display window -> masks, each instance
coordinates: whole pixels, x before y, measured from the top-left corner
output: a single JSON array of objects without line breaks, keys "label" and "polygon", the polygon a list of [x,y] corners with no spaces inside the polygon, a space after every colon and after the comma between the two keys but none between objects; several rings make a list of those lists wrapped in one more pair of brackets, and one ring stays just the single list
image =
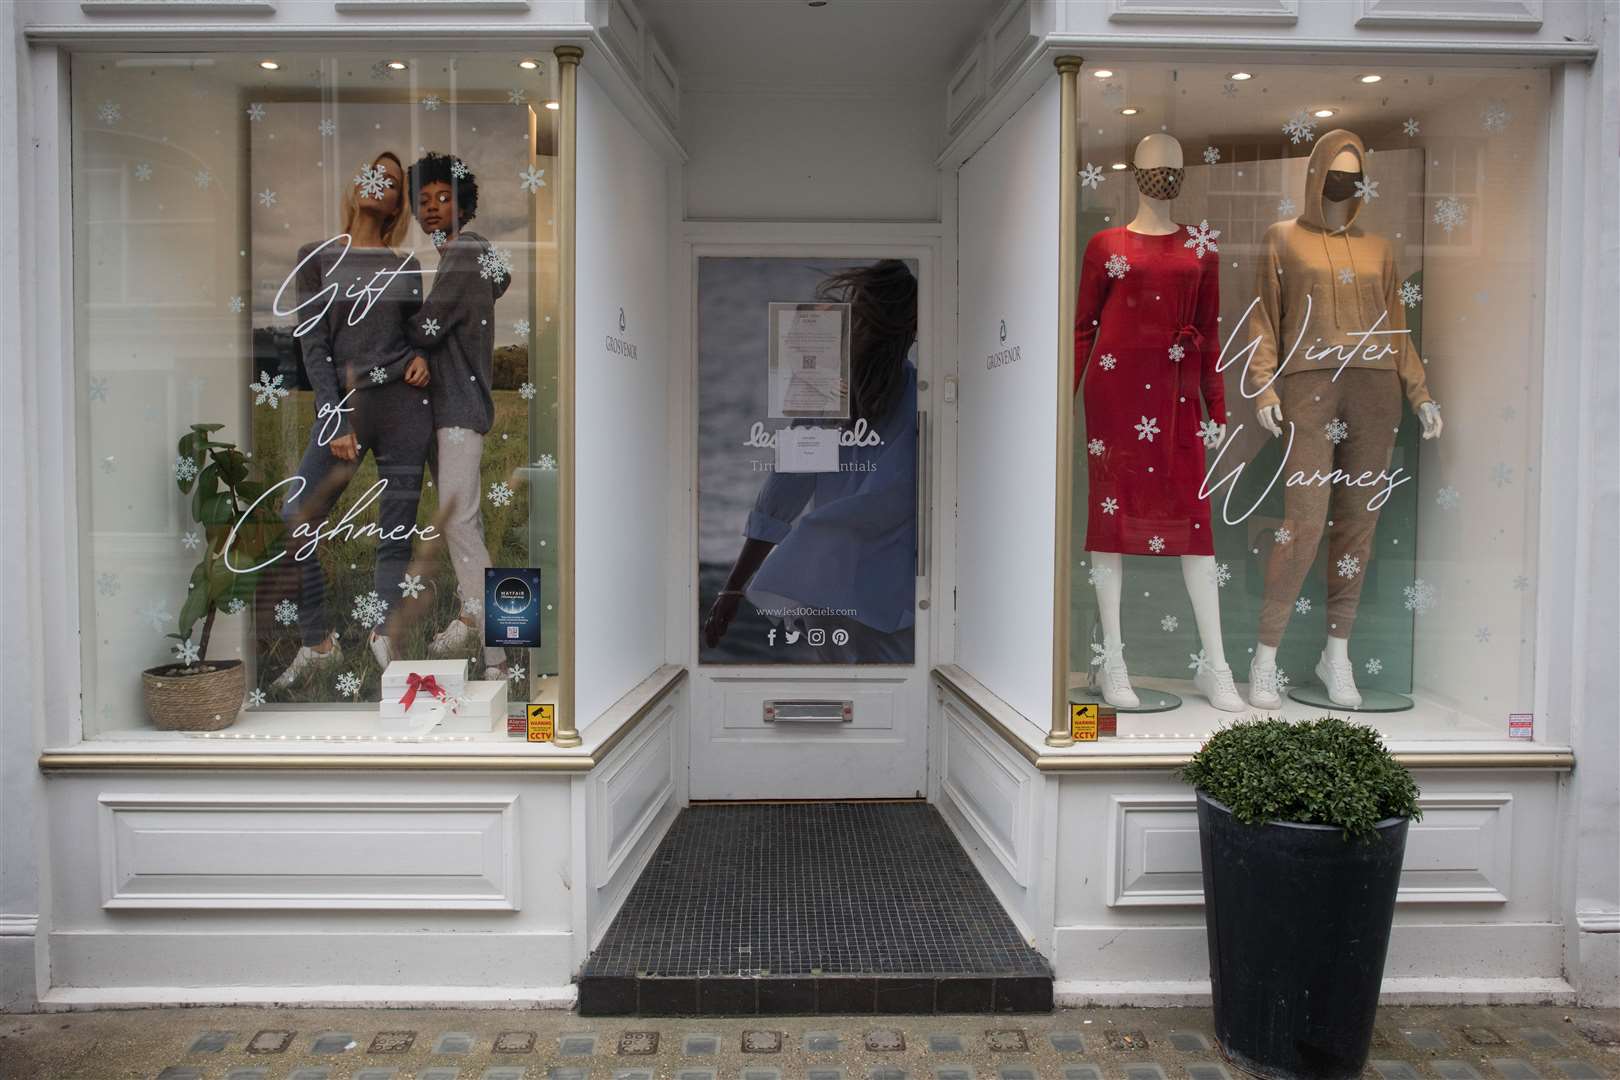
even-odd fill
[{"label": "display window", "polygon": [[1548,77],[1542,70],[1274,65],[1108,63],[1081,70],[1071,527],[1070,698],[1116,709],[1120,735],[1191,733],[1255,711],[1305,715],[1352,711],[1394,733],[1482,739],[1532,732],[1536,541]]},{"label": "display window", "polygon": [[456,711],[472,699],[544,700],[557,669],[558,403],[556,139],[559,112],[553,59],[508,56],[86,53],[72,58],[73,311],[78,392],[85,736],[129,735],[156,728],[325,735],[428,730],[433,725],[377,723],[405,696],[407,674],[421,702]]}]

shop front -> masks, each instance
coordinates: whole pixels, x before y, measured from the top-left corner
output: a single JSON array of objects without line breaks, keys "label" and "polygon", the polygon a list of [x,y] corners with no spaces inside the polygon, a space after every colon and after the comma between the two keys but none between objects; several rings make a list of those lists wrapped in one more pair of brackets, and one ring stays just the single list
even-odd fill
[{"label": "shop front", "polygon": [[[1343,716],[1374,726],[1420,782],[1386,977],[1387,999],[1610,1002],[1620,996],[1620,776],[1612,721],[1615,569],[1616,12],[1602,4],[1430,3],[822,5],[590,2],[37,0],[7,11],[17,203],[6,326],[7,683],[27,706],[4,717],[4,999],[11,1008],[226,1002],[529,1003],[605,1011],[834,1011],[824,977],[842,976],[840,1008],[911,1011],[1196,1002],[1209,996],[1195,803],[1174,772],[1213,730],[1248,715]],[[938,892],[937,841],[1006,933],[1005,968],[930,968],[926,1002],[881,976],[909,975],[916,928],[888,925],[846,892],[858,958],[623,960],[635,924],[702,936],[657,904],[685,872],[776,876],[809,899],[773,918],[832,919],[822,869]],[[942,921],[940,959],[969,931]]]}]

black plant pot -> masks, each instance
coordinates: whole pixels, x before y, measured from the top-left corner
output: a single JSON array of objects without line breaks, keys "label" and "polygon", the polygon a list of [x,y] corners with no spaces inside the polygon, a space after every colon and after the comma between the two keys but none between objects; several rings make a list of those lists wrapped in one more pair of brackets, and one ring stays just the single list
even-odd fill
[{"label": "black plant pot", "polygon": [[1244,825],[1227,808],[1200,791],[1197,798],[1216,1037],[1232,1063],[1255,1075],[1276,1080],[1346,1080],[1362,1076],[1370,1045],[1404,853],[1408,818],[1391,818],[1379,823],[1372,841],[1346,840],[1338,827],[1287,823]]}]

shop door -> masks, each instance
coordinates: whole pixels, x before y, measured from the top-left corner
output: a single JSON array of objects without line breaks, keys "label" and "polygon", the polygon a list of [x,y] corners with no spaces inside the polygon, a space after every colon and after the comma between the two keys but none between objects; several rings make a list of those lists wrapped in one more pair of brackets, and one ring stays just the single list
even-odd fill
[{"label": "shop door", "polygon": [[690,767],[693,799],[911,797],[926,791],[927,595],[926,591],[928,416],[918,407],[927,383],[927,341],[918,258],[700,255],[693,266],[697,466],[696,653]]}]

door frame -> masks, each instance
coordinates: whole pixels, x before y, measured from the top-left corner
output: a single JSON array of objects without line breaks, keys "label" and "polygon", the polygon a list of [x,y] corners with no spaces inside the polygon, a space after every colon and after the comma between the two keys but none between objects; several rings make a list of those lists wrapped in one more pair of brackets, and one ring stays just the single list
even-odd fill
[{"label": "door frame", "polygon": [[[697,266],[703,257],[914,258],[918,267],[918,408],[928,413],[928,522],[918,540],[929,545],[928,573],[917,589],[929,608],[919,613],[915,660],[899,697],[908,724],[907,747],[921,757],[915,780],[889,794],[905,796],[927,791],[932,664],[954,655],[954,614],[950,581],[954,580],[954,405],[942,410],[943,387],[955,384],[955,280],[954,237],[939,223],[722,222],[681,220],[670,245],[671,298],[670,461],[672,493],[669,526],[672,538],[666,634],[674,660],[692,671],[691,749],[697,751],[721,685],[739,681],[797,683],[809,682],[857,690],[871,683],[894,684],[897,667],[846,667],[698,665],[697,660]],[[691,792],[694,798],[722,798],[728,795],[696,784]],[[811,794],[800,788],[791,797],[840,797],[837,788]]]}]

